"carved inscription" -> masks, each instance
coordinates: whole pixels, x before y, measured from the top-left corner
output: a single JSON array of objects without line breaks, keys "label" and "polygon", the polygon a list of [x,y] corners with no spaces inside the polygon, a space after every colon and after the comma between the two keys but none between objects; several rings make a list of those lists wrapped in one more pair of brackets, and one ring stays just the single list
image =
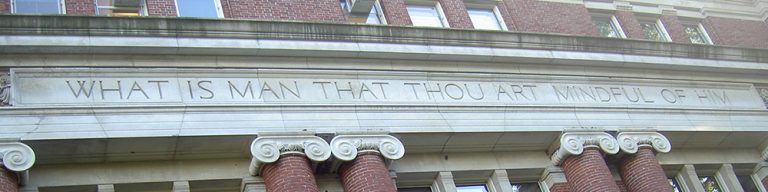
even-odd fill
[{"label": "carved inscription", "polygon": [[[185,105],[208,104],[386,104],[421,105],[444,104],[516,106],[619,107],[708,108],[737,109],[764,109],[763,102],[749,84],[715,84],[697,85],[673,82],[645,84],[641,82],[616,84],[612,82],[575,82],[553,79],[526,79],[522,78],[492,80],[464,78],[460,80],[443,79],[429,80],[373,78],[369,79],[336,78],[332,75],[324,75],[320,78],[300,76],[250,77],[246,74],[239,75],[197,74],[186,77],[168,77],[166,72],[132,77],[111,77],[107,75],[84,75],[76,77],[64,75],[26,77],[22,76],[16,77],[15,102],[16,106],[55,105],[124,105],[147,104]],[[768,98],[767,90],[760,88],[763,98]]]}]

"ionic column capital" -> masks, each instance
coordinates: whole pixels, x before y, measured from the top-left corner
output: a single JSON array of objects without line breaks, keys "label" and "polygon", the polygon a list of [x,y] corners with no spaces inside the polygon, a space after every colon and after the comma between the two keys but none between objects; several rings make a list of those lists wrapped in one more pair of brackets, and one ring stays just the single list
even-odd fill
[{"label": "ionic column capital", "polygon": [[35,160],[35,155],[33,150],[27,145],[23,143],[17,142],[0,142],[0,155],[2,155],[2,164],[6,169],[17,172],[20,172],[28,170],[34,164]]},{"label": "ionic column capital", "polygon": [[601,149],[606,153],[611,154],[616,154],[619,150],[619,146],[617,140],[610,134],[603,132],[566,132],[561,135],[560,140],[560,146],[553,154],[551,158],[552,162],[556,165],[560,165],[568,156],[575,155],[580,155],[584,150],[584,148],[588,146],[593,147],[597,147]]},{"label": "ionic column capital", "polygon": [[316,136],[263,136],[254,140],[251,145],[252,162],[249,170],[252,175],[257,175],[260,170],[260,166],[267,163],[271,163],[275,162],[279,159],[281,154],[292,152],[297,152],[305,154],[311,161],[324,161],[330,158],[331,152],[330,148],[327,142],[321,138]]},{"label": "ionic column capital", "polygon": [[640,146],[652,146],[657,152],[668,153],[671,149],[671,143],[666,137],[659,133],[655,132],[622,132],[617,135],[617,139],[619,143],[621,149],[624,153],[633,154],[637,152]]},{"label": "ionic column capital", "polygon": [[330,144],[333,155],[338,159],[344,161],[350,161],[356,158],[359,150],[378,150],[386,159],[395,160],[400,159],[404,154],[405,150],[403,144],[395,137],[388,135],[340,135],[333,138]]}]

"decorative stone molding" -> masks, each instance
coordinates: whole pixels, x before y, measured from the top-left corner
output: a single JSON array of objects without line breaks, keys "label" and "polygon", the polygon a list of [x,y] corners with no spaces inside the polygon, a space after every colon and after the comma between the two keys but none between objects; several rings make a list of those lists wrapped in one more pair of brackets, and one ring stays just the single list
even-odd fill
[{"label": "decorative stone molding", "polygon": [[35,156],[34,152],[30,147],[25,144],[18,142],[2,142],[0,145],[0,155],[2,155],[2,165],[6,168],[12,171],[19,172],[25,171],[29,169],[33,165],[35,161]]},{"label": "decorative stone molding", "polygon": [[320,137],[312,136],[262,136],[264,137],[259,137],[252,142],[251,147],[252,161],[249,170],[252,175],[257,175],[260,171],[260,166],[267,163],[271,163],[275,162],[279,159],[281,154],[293,152],[297,152],[305,154],[311,161],[324,161],[330,158],[331,152],[330,148],[327,142]]},{"label": "decorative stone molding", "polygon": [[344,161],[350,161],[356,158],[359,150],[378,150],[386,159],[395,160],[400,159],[404,154],[405,150],[403,144],[395,137],[388,135],[340,135],[333,138],[330,144],[333,155],[338,159]]},{"label": "decorative stone molding", "polygon": [[580,155],[584,150],[584,148],[588,146],[597,147],[601,149],[606,153],[610,154],[614,154],[618,153],[620,147],[616,139],[608,133],[602,132],[568,132],[562,134],[560,140],[560,146],[553,154],[551,158],[552,162],[556,165],[560,165],[568,156],[575,155]]},{"label": "decorative stone molding", "polygon": [[758,87],[756,88],[764,103],[766,107],[767,110],[768,108],[768,87]]},{"label": "decorative stone molding", "polygon": [[640,146],[652,146],[657,152],[668,153],[671,149],[671,143],[666,137],[659,133],[655,132],[622,132],[617,135],[617,140],[619,143],[620,148],[624,153],[633,154],[637,152]]},{"label": "decorative stone molding", "polygon": [[0,72],[0,106],[9,106],[11,101],[11,81],[10,76],[8,72]]}]

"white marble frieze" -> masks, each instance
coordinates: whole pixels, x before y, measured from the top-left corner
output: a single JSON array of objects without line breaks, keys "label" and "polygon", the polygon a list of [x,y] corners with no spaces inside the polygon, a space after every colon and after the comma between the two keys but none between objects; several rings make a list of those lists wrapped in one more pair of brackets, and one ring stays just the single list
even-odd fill
[{"label": "white marble frieze", "polygon": [[760,96],[753,85],[744,83],[728,83],[589,77],[573,77],[530,75],[447,73],[299,70],[240,70],[210,69],[206,70],[156,69],[12,69],[13,89],[11,105],[18,107],[117,106],[158,105],[178,106],[231,105],[337,105],[345,104],[366,105],[442,105],[588,107],[700,109],[756,110],[765,109]]}]

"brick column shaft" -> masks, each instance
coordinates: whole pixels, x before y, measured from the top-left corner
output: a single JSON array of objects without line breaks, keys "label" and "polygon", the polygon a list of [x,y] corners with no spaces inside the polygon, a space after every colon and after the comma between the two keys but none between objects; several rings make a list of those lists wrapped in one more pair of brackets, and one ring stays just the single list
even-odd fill
[{"label": "brick column shaft", "polygon": [[613,178],[609,169],[605,162],[599,149],[594,147],[586,147],[581,155],[568,156],[563,162],[561,166],[568,182],[567,182],[572,192],[584,192],[607,191],[620,191],[620,190]]},{"label": "brick column shaft", "polygon": [[345,192],[396,192],[397,190],[390,176],[383,158],[378,152],[372,151],[361,151],[354,160],[343,163],[339,169],[342,184]]},{"label": "brick column shaft", "polygon": [[16,173],[5,168],[0,165],[0,191],[5,192],[19,192],[18,179]]},{"label": "brick column shaft", "polygon": [[303,192],[317,192],[319,191],[313,171],[311,168],[309,159],[303,153],[288,153],[280,156],[280,157],[276,162],[264,165],[262,174],[268,192],[302,191]]},{"label": "brick column shaft", "polygon": [[623,157],[620,161],[619,166],[622,179],[626,185],[629,192],[661,191],[672,191],[671,187],[668,183],[667,177],[657,159],[654,153],[650,147],[640,147],[637,152],[637,153]]}]

